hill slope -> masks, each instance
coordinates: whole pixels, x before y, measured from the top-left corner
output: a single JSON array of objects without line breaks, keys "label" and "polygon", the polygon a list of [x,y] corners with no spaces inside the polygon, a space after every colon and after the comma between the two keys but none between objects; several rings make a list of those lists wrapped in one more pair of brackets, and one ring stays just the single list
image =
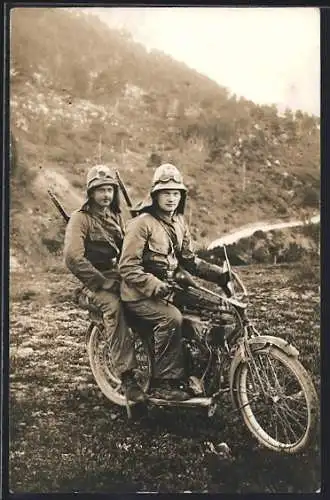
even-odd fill
[{"label": "hill slope", "polygon": [[149,187],[153,171],[162,161],[172,161],[183,171],[189,190],[188,217],[191,221],[193,238],[204,244],[237,226],[263,219],[296,218],[318,210],[319,196],[319,118],[300,112],[293,114],[288,110],[284,116],[279,116],[275,107],[257,105],[245,99],[238,100],[213,81],[158,51],[147,52],[141,45],[134,43],[127,34],[110,29],[94,16],[57,8],[16,8],[12,13],[10,105],[11,109],[11,129],[15,138],[16,152],[12,175],[11,211],[12,251],[22,258],[47,257],[47,240],[63,233],[63,225],[51,207],[46,191],[52,185],[69,211],[78,206],[84,195],[85,176],[89,167],[97,161],[117,165],[134,201],[140,199]]}]

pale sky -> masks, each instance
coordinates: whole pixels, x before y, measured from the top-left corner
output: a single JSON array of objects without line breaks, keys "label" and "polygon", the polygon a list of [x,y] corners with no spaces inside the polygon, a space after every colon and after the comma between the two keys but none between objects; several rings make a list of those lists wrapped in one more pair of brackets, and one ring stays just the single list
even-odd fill
[{"label": "pale sky", "polygon": [[100,16],[102,20],[117,28],[124,28],[131,32],[135,40],[143,44],[149,49],[156,48],[206,75],[238,96],[243,96],[259,104],[277,104],[281,112],[287,107],[320,115],[320,23],[319,8],[263,8],[249,7],[245,8],[205,7],[188,8],[150,7],[110,7],[85,9]]}]

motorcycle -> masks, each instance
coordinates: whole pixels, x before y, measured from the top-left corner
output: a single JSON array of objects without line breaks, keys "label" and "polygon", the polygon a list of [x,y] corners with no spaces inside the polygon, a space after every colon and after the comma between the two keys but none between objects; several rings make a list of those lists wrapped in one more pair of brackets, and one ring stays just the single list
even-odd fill
[{"label": "motorcycle", "polygon": [[[229,273],[230,280],[228,284],[229,294],[204,287],[183,270],[178,271],[171,282],[172,290],[169,300],[179,308],[183,316],[183,346],[186,370],[191,388],[196,396],[184,401],[171,401],[154,398],[150,392],[150,384],[153,374],[153,350],[152,335],[142,329],[128,313],[127,318],[134,341],[138,365],[135,376],[148,397],[148,405],[165,406],[178,406],[191,409],[199,407],[205,407],[210,418],[214,415],[225,394],[229,394],[234,409],[240,413],[247,428],[262,445],[271,450],[288,454],[294,454],[306,449],[312,439],[318,417],[318,398],[310,376],[299,360],[299,352],[294,346],[282,338],[260,334],[247,315],[247,291],[241,279],[231,266],[224,246],[224,257],[223,270]],[[125,397],[121,382],[111,365],[111,355],[105,334],[101,313],[90,305],[89,310],[90,323],[86,335],[87,347],[90,365],[95,380],[105,397],[117,405],[126,406],[129,418],[131,414],[131,407]]]}]

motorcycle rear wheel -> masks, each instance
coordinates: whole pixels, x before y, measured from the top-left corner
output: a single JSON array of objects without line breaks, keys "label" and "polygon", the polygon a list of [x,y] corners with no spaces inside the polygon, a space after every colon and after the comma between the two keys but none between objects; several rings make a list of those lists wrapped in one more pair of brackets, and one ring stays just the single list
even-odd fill
[{"label": "motorcycle rear wheel", "polygon": [[261,444],[274,451],[289,454],[294,454],[305,449],[312,439],[316,425],[318,413],[318,398],[311,378],[297,358],[291,357],[273,345],[272,347],[252,352],[253,360],[239,364],[236,374],[235,383],[237,402],[246,425],[250,431]]},{"label": "motorcycle rear wheel", "polygon": [[[122,406],[126,405],[126,401],[120,379],[113,368],[110,349],[103,328],[97,325],[92,326],[87,348],[91,369],[96,382],[101,391],[109,400],[118,405]],[[133,335],[133,345],[138,365],[135,375],[138,382],[144,391],[148,390],[152,370],[150,350],[146,341],[142,340],[135,332]]]}]

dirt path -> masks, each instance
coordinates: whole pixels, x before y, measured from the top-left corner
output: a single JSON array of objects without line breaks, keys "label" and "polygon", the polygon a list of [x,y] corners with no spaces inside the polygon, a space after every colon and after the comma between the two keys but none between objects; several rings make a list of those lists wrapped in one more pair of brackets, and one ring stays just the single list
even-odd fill
[{"label": "dirt path", "polygon": [[[109,403],[98,389],[92,377],[84,344],[84,333],[88,324],[86,313],[74,307],[70,299],[74,283],[67,274],[35,275],[16,273],[12,277],[12,297],[10,307],[10,364],[10,489],[15,492],[60,492],[83,491],[130,492],[142,491],[177,492],[185,491],[218,493],[279,492],[313,492],[320,486],[320,470],[318,441],[308,452],[296,457],[283,457],[260,448],[245,430],[240,418],[224,399],[222,414],[213,419],[208,419],[203,411],[165,410],[153,409],[147,419],[128,424],[124,410]],[[304,364],[319,388],[319,302],[317,282],[305,288],[304,283],[296,284],[297,268],[281,267],[275,268],[245,268],[239,271],[251,292],[251,314],[258,316],[257,325],[266,333],[283,336],[299,347]],[[211,453],[209,443],[217,444],[226,441],[232,449],[232,459],[224,460]]]},{"label": "dirt path", "polygon": [[[273,230],[303,226],[304,222],[300,220],[290,220],[292,221],[274,223],[268,222],[258,222],[244,226],[235,230],[210,243],[208,247],[208,250],[224,245],[229,245],[242,239],[253,235],[257,231],[262,231],[267,232]],[[307,223],[314,224],[320,222],[320,215],[314,215]]]}]

